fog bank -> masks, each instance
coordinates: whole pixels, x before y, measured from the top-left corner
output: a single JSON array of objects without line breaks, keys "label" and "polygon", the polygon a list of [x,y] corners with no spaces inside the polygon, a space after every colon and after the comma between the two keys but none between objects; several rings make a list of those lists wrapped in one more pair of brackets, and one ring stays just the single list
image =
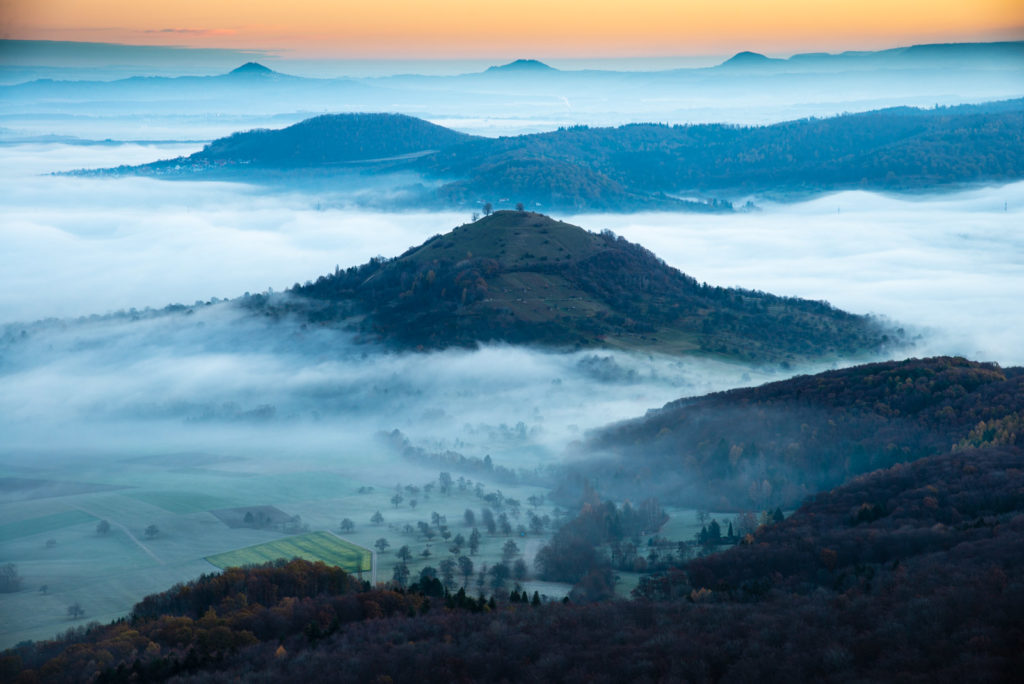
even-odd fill
[{"label": "fog bank", "polygon": [[[460,212],[376,213],[349,209],[344,187],[316,193],[274,192],[243,184],[161,181],[144,178],[97,179],[39,175],[53,171],[147,161],[190,151],[190,146],[86,145],[8,145],[0,162],[0,179],[9,191],[0,196],[0,242],[0,322],[27,321],[236,296],[248,291],[280,290],[340,267],[361,264],[374,255],[392,256],[470,219]],[[557,216],[591,230],[610,229],[649,248],[672,265],[703,281],[829,301],[852,312],[881,314],[912,327],[929,329],[914,354],[953,353],[1004,363],[1024,363],[1024,350],[1018,342],[1024,323],[1024,235],[1024,183],[937,196],[891,197],[849,191],[796,204],[764,204],[761,211],[731,215],[657,214]]]},{"label": "fog bank", "polygon": [[1024,182],[999,187],[979,188],[952,194],[898,197],[862,192],[843,192],[796,204],[765,204],[759,212],[729,215],[644,214],[623,216],[583,215],[566,219],[591,228],[607,228],[645,246],[676,267],[704,282],[724,286],[736,286],[830,302],[841,309],[885,316],[924,335],[912,352],[917,356],[953,354],[1008,364],[1024,364],[1024,345],[1019,344],[1024,327],[1024,257]]},{"label": "fog bank", "polygon": [[774,372],[707,360],[688,360],[604,352],[556,353],[502,346],[428,353],[389,353],[371,345],[354,343],[345,332],[310,327],[293,321],[265,322],[230,304],[223,303],[135,320],[131,316],[7,327],[0,338],[0,426],[8,452],[97,448],[113,452],[207,450],[244,456],[283,449],[308,453],[311,459],[382,450],[374,441],[380,431],[400,430],[418,445],[433,451],[453,450],[480,458],[488,453],[505,465],[534,467],[558,459],[564,447],[588,429],[633,416],[676,398],[781,377]]}]

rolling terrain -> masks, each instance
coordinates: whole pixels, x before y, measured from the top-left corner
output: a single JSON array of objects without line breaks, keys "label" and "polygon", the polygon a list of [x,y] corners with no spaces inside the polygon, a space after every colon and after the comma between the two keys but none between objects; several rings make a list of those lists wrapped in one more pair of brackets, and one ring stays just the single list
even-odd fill
[{"label": "rolling terrain", "polygon": [[[338,186],[358,189],[369,175],[390,178],[405,193],[397,202],[411,206],[481,206],[487,201],[506,208],[518,202],[533,207],[579,211],[622,211],[651,209],[693,211],[732,211],[731,199],[753,196],[791,198],[849,189],[901,192],[933,191],[981,183],[1004,183],[1023,177],[1018,160],[1024,155],[1024,99],[927,110],[903,107],[818,119],[804,119],[765,126],[629,124],[615,128],[570,127],[547,133],[491,138],[466,135],[399,114],[340,114],[320,116],[283,129],[242,132],[215,141],[188,157],[98,172],[148,175],[163,178],[209,178],[291,185],[333,173],[339,174]],[[410,182],[409,174],[425,182]]]}]

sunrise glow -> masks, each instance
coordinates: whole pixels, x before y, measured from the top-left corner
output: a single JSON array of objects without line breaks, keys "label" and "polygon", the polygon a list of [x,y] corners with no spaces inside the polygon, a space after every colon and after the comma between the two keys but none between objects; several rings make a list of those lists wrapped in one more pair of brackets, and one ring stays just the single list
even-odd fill
[{"label": "sunrise glow", "polygon": [[1,30],[4,38],[257,49],[304,57],[461,57],[524,54],[567,57],[679,55],[721,53],[744,49],[778,53],[820,50],[871,49],[928,42],[963,42],[1019,39],[1024,33],[1024,6],[1017,0],[784,0],[769,2],[754,0],[648,0],[630,3],[608,0],[552,2],[548,0],[437,0],[427,3],[416,0],[380,0],[371,3],[322,0],[296,0],[285,4],[263,0],[179,0],[175,2],[127,2],[123,0],[16,0],[4,3]]}]

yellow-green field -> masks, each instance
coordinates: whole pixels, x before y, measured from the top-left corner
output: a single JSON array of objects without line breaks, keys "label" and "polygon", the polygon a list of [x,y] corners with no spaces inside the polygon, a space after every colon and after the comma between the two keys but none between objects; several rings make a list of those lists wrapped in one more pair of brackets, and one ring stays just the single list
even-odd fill
[{"label": "yellow-green field", "polygon": [[314,532],[295,536],[206,557],[207,561],[220,568],[261,564],[281,558],[290,559],[296,557],[312,561],[322,561],[350,572],[371,571],[371,552],[367,549],[344,541],[327,532]]}]

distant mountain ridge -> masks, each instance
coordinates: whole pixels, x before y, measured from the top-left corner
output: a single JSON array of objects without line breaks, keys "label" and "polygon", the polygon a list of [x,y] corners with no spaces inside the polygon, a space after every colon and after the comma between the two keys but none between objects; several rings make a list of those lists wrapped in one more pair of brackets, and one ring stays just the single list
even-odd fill
[{"label": "distant mountain ridge", "polygon": [[[652,120],[673,125],[716,124],[754,126],[814,116],[825,117],[902,105],[926,107],[1019,98],[1024,92],[1018,50],[1023,43],[901,48],[877,53],[807,54],[746,65],[663,68],[663,61],[608,66],[608,60],[540,65],[528,55],[514,62],[445,67],[450,73],[420,73],[413,63],[382,72],[373,65],[346,67],[344,63],[316,66],[256,53],[237,52],[228,64],[218,52],[216,75],[183,55],[176,72],[167,53],[148,71],[133,70],[128,59],[108,68],[93,67],[99,53],[79,64],[34,67],[24,60],[0,65],[0,109],[5,128],[18,132],[4,139],[62,134],[90,140],[211,140],[237,131],[289,125],[318,114],[340,112],[402,112],[470,133],[492,136],[534,133],[580,124],[599,128]],[[670,200],[628,194],[602,200],[609,210],[676,208]],[[0,51],[38,54],[42,48],[11,41],[0,43]],[[271,74],[251,67],[232,73],[232,69],[250,62],[272,68]],[[554,206],[537,197],[544,210],[572,208],[572,203]],[[61,43],[57,54],[74,54],[74,45]],[[80,115],[88,111],[98,116],[88,119]],[[464,183],[465,177],[442,179]],[[126,54],[120,48],[108,54]]]},{"label": "distant mountain ridge", "polygon": [[745,67],[777,70],[794,68],[802,70],[812,67],[827,69],[848,68],[852,66],[866,66],[896,68],[912,68],[923,63],[945,62],[954,64],[959,61],[972,60],[984,61],[998,59],[1020,60],[1024,64],[1024,41],[1002,41],[1004,42],[920,44],[874,51],[847,51],[839,53],[798,53],[786,58],[772,58],[759,53],[748,51],[739,52],[716,67]]},{"label": "distant mountain ridge", "polygon": [[719,67],[736,66],[746,66],[759,65],[770,62],[782,60],[774,60],[762,54],[749,51],[744,51],[738,53],[729,59],[723,62]]},{"label": "distant mountain ridge", "polygon": [[[865,64],[869,63],[911,66],[924,60],[956,61],[967,62],[974,60],[1003,59],[1024,60],[1024,41],[996,41],[992,42],[919,44],[871,51],[852,50],[839,53],[797,53],[785,58],[769,57],[753,51],[742,51],[725,60],[716,67],[676,68],[654,73],[676,73],[686,71],[704,71],[731,64],[805,66],[812,63],[821,66],[848,66],[853,63]],[[466,75],[495,74],[517,71],[553,72],[574,73],[569,70],[557,69],[537,59],[520,58],[508,63],[490,66],[482,72]],[[34,52],[60,50],[71,58],[73,45],[79,44],[72,41],[31,41],[0,39],[0,50],[14,54],[21,43]],[[270,69],[257,62],[248,62],[221,76],[240,73],[271,73],[283,76],[288,74]],[[136,49],[144,46],[131,46],[97,43],[80,43],[99,50]],[[219,76],[166,76],[162,77],[149,77],[158,80],[207,80]],[[112,81],[62,81],[67,84],[86,84],[91,83],[112,85],[132,80],[138,76]],[[587,69],[592,74],[604,73],[615,74],[630,73],[611,70]],[[33,82],[28,81],[8,88],[18,88]],[[336,79],[305,79],[322,82]],[[160,47],[152,46],[157,52]]]},{"label": "distant mountain ridge", "polygon": [[[469,347],[489,341],[563,348],[617,348],[677,354],[709,354],[728,358],[765,362],[874,353],[900,341],[899,333],[870,318],[846,313],[823,303],[702,284],[669,266],[645,249],[608,233],[597,234],[527,211],[500,211],[436,237],[394,259],[376,259],[293,288],[283,306],[292,307],[313,323],[353,323],[363,336],[405,349]],[[251,307],[274,306],[274,302],[251,298]]]},{"label": "distant mountain ridge", "polygon": [[1024,177],[1024,98],[1010,101],[925,110],[902,107],[821,119],[806,119],[759,127],[716,125],[672,126],[653,124],[630,124],[614,128],[569,127],[548,133],[492,138],[465,135],[416,118],[394,114],[345,114],[320,116],[284,129],[242,132],[217,140],[190,156],[112,171],[173,178],[220,177],[259,181],[261,169],[316,169],[318,174],[337,162],[372,161],[365,174],[416,172],[438,184],[433,188],[421,188],[405,200],[411,205],[480,206],[486,201],[522,202],[531,207],[580,211],[625,211],[643,209],[727,211],[732,208],[728,201],[694,201],[683,197],[740,197],[769,193],[780,198],[849,189],[920,191],[981,182],[1007,182]]}]

